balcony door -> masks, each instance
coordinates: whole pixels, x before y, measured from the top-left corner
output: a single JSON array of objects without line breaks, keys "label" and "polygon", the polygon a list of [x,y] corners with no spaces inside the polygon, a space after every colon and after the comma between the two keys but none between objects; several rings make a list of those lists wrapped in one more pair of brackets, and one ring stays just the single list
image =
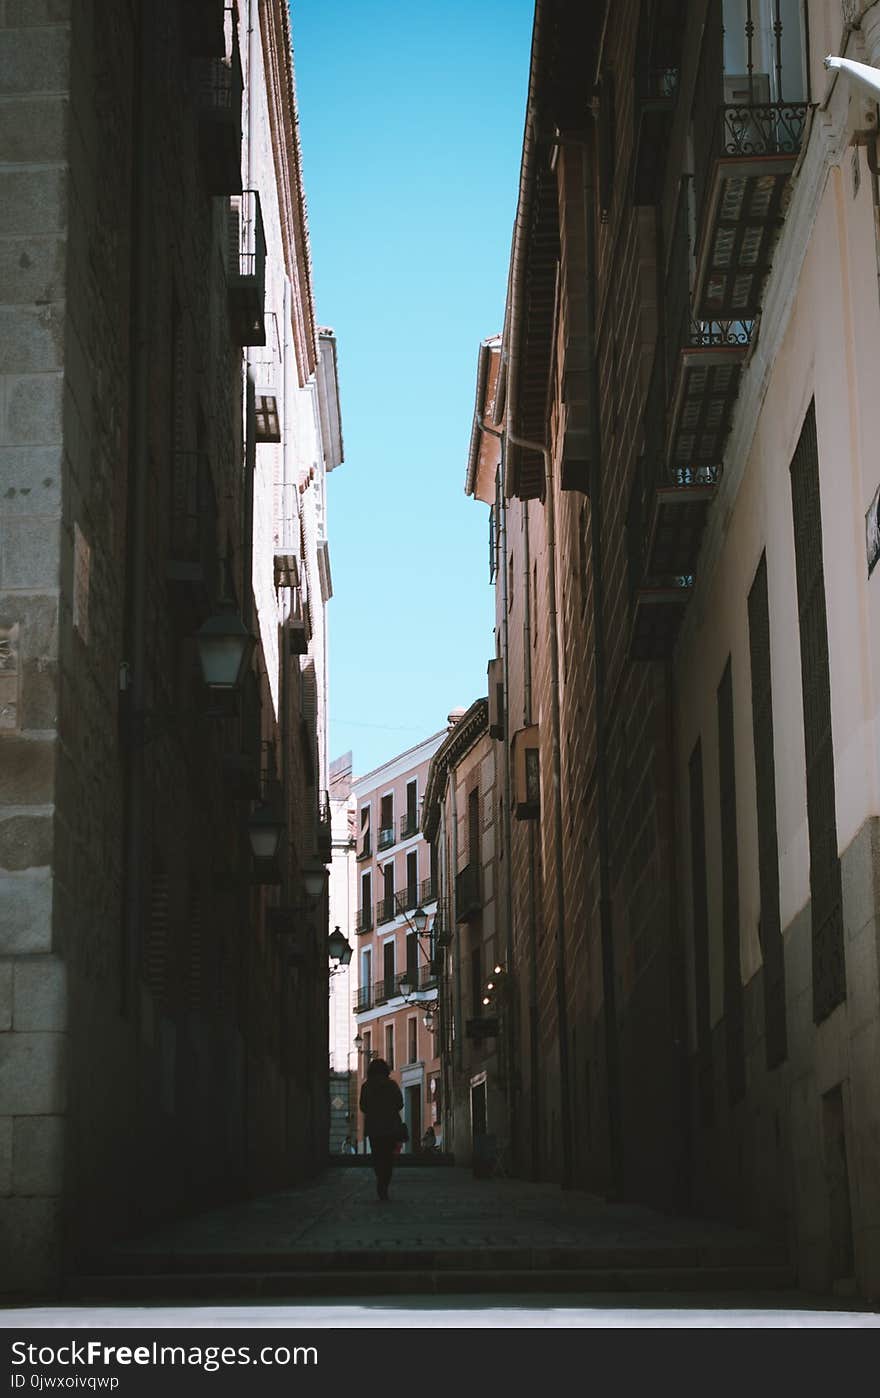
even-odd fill
[{"label": "balcony door", "polygon": [[406,906],[407,910],[417,908],[419,901],[418,876],[418,855],[416,851],[412,851],[407,854],[406,866],[407,870],[406,886],[407,896]]},{"label": "balcony door", "polygon": [[724,103],[728,105],[756,105],[785,102],[802,102],[808,100],[805,46],[803,39],[802,0],[722,0],[712,0],[710,11],[721,10],[723,26]]},{"label": "balcony door", "polygon": [[406,832],[407,836],[415,834],[418,827],[417,792],[417,783],[415,779],[407,783],[406,792]]}]

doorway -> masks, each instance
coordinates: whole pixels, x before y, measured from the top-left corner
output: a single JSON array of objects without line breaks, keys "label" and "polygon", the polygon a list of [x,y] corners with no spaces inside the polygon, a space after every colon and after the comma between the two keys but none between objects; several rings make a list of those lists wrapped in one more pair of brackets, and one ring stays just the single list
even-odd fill
[{"label": "doorway", "polygon": [[422,1134],[421,1084],[411,1085],[405,1088],[405,1117],[409,1130],[408,1151],[413,1154],[418,1148],[421,1141]]}]

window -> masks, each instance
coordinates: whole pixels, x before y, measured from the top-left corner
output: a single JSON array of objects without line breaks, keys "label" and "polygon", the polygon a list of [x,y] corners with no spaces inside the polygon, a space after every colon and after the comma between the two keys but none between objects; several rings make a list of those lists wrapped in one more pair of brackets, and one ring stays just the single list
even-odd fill
[{"label": "window", "polygon": [[361,959],[361,994],[369,998],[372,986],[372,949],[366,949],[362,952]]},{"label": "window", "polygon": [[380,824],[378,846],[379,850],[387,848],[395,842],[394,833],[393,794],[389,793],[381,798],[380,811]]},{"label": "window", "polygon": [[383,944],[383,961],[384,995],[385,999],[392,999],[396,991],[395,978],[395,942],[393,938]]},{"label": "window", "polygon": [[408,1063],[414,1063],[418,1060],[417,1035],[417,1018],[415,1016],[408,1018]]},{"label": "window", "polygon": [[478,946],[471,951],[471,979],[472,1017],[479,1018],[483,1013],[482,954],[481,947]]},{"label": "window", "polygon": [[277,398],[273,395],[257,395],[255,399],[255,441],[266,443],[281,443],[281,436],[277,402]]},{"label": "window", "polygon": [[479,790],[475,788],[468,793],[468,860],[471,865],[480,865],[480,817],[479,813],[480,803]]},{"label": "window", "polygon": [[748,606],[757,816],[760,905],[759,931],[764,967],[763,978],[766,1063],[770,1070],[784,1060],[787,1053],[784,957],[780,921],[780,905],[771,672],[769,616],[766,554],[762,554],[748,598]]},{"label": "window", "polygon": [[385,1059],[390,1069],[394,1069],[394,1026],[390,1024],[385,1026]]},{"label": "window", "polygon": [[403,821],[402,837],[407,838],[418,833],[418,814],[417,781],[412,780],[407,783],[406,790],[406,811]]},{"label": "window", "polygon": [[721,824],[723,974],[723,988],[728,1096],[731,1103],[738,1101],[745,1093],[745,1068],[743,1002],[740,955],[738,860],[736,809],[734,730],[731,662],[728,658],[717,695]]},{"label": "window", "polygon": [[359,930],[364,931],[368,930],[373,926],[371,880],[371,872],[365,872],[361,878],[361,905],[359,921]]},{"label": "window", "polygon": [[842,911],[842,889],[836,825],[834,764],[830,696],[830,675],[824,578],[815,405],[810,404],[790,468],[795,546],[805,743],[808,829],[809,834],[812,941],[813,1018],[818,1024],[846,997]]},{"label": "window", "polygon": [[372,1050],[372,1035],[371,1031],[365,1031],[363,1035],[363,1045],[365,1070],[373,1055]]},{"label": "window", "polygon": [[703,1126],[712,1125],[714,1118],[714,1095],[711,1034],[708,934],[708,909],[706,868],[703,776],[701,743],[698,739],[689,762],[691,858],[697,1059],[700,1116]]},{"label": "window", "polygon": [[411,851],[407,856],[406,864],[407,872],[406,884],[407,892],[407,909],[412,909],[418,906],[419,899],[418,878],[418,855],[416,851]]},{"label": "window", "polygon": [[360,813],[360,844],[358,854],[358,858],[362,858],[369,857],[371,851],[370,806],[366,805],[361,808]]},{"label": "window", "polygon": [[417,976],[419,962],[418,953],[418,938],[415,932],[406,934],[406,970],[409,976],[413,978]]}]

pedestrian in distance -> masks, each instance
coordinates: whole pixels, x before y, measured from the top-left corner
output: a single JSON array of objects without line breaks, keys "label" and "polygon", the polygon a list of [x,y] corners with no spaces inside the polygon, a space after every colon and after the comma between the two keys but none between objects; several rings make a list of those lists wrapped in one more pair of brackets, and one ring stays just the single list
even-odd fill
[{"label": "pedestrian in distance", "polygon": [[407,1137],[407,1130],[399,1115],[404,1103],[399,1085],[390,1075],[389,1065],[382,1058],[375,1058],[370,1062],[360,1095],[360,1108],[365,1117],[364,1132],[369,1137],[378,1198],[383,1201],[388,1199],[395,1150]]}]

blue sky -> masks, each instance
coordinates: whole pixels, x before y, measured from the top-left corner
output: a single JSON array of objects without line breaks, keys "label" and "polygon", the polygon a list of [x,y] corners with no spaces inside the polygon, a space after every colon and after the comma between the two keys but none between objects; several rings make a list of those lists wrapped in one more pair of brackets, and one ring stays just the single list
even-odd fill
[{"label": "blue sky", "polygon": [[519,171],[534,0],[292,0],[291,14],[317,319],[337,331],[345,461],[329,480],[328,525],[334,594],[329,606],[331,757],[352,748],[355,772],[365,772],[444,726],[449,711],[486,693],[486,665],[493,653],[494,601],[488,578],[488,508],[463,494],[479,341],[502,327],[508,258]]}]

